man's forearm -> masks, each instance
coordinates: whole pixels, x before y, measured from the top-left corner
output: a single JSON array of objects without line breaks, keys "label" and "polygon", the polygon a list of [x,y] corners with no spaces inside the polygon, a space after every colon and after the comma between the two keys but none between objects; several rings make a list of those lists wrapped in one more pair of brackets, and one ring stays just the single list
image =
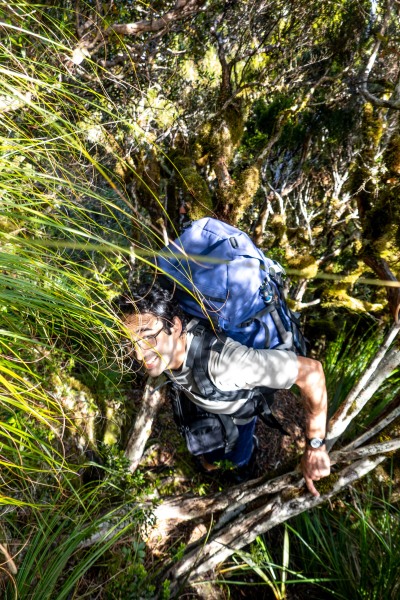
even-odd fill
[{"label": "man's forearm", "polygon": [[[324,439],[326,434],[327,414],[327,395],[325,378],[321,364],[317,361],[300,357],[298,358],[299,370],[296,382],[301,391],[304,403],[306,416],[306,437]],[[301,463],[303,473],[308,489],[313,495],[318,496],[319,494],[312,482],[330,474],[330,460],[324,445],[315,449],[307,445]]]},{"label": "man's forearm", "polygon": [[316,438],[325,439],[326,434],[327,416],[327,401],[315,402],[315,399],[314,399],[302,392],[305,410],[305,417],[306,421],[305,426],[305,431],[307,439]]},{"label": "man's forearm", "polygon": [[327,394],[324,373],[320,362],[309,359],[298,357],[299,367],[299,371],[296,383],[300,388],[303,398],[306,416],[306,437],[311,438],[315,437],[324,438],[326,434],[327,412]]}]

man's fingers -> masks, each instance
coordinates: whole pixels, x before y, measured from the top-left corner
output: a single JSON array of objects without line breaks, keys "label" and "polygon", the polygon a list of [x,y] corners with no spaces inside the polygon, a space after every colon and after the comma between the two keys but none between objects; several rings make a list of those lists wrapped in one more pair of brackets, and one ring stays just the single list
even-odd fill
[{"label": "man's fingers", "polygon": [[326,451],[322,449],[316,450],[306,449],[305,453],[302,458],[301,461],[302,470],[306,485],[311,494],[316,497],[321,496],[315,487],[313,482],[328,476],[330,473],[330,459]]},{"label": "man's fingers", "polygon": [[305,477],[305,479],[306,485],[308,489],[313,496],[318,497],[320,496],[319,492],[317,490],[314,485],[313,480],[307,477]]}]

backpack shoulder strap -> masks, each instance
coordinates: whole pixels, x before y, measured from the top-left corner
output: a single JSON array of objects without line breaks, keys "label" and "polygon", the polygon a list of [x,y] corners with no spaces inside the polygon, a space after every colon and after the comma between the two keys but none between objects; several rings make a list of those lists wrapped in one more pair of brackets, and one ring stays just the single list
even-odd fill
[{"label": "backpack shoulder strap", "polygon": [[242,390],[227,392],[219,390],[211,380],[208,372],[208,368],[211,350],[221,352],[227,338],[225,334],[219,333],[217,337],[210,329],[207,325],[199,321],[189,331],[194,335],[191,343],[186,361],[187,366],[192,370],[193,376],[201,395],[206,398],[216,401],[221,400],[226,400],[233,401],[246,398],[249,399],[254,395],[255,390]]},{"label": "backpack shoulder strap", "polygon": [[213,384],[210,379],[208,373],[208,365],[212,346],[216,351],[221,351],[227,336],[223,336],[219,339],[214,335],[206,325],[199,321],[190,331],[193,337],[189,350],[186,363],[192,371],[195,380],[201,394],[208,398],[212,398],[216,393],[217,388]]}]

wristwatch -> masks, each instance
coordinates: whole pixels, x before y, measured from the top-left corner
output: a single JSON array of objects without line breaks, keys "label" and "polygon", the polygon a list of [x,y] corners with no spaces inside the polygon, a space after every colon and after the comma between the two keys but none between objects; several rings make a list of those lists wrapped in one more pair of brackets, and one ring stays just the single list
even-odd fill
[{"label": "wristwatch", "polygon": [[308,445],[312,447],[310,448],[317,449],[321,447],[321,446],[325,444],[325,439],[317,438],[306,438],[307,442]]}]

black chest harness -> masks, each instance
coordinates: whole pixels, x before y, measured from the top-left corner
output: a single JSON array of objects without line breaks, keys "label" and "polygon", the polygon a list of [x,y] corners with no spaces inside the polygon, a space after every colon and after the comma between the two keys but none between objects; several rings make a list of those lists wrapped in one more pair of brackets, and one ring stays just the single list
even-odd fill
[{"label": "black chest harness", "polygon": [[227,415],[208,412],[191,401],[185,394],[185,387],[173,382],[172,404],[176,423],[186,441],[189,451],[196,456],[224,446],[226,453],[233,449],[238,437],[238,430],[234,419],[249,419],[258,415],[267,426],[277,429],[284,435],[288,434],[272,413],[270,407],[273,401],[274,390],[266,387],[257,387],[250,390],[224,391],[219,390],[211,380],[208,374],[208,368],[211,351],[221,352],[227,339],[225,334],[216,335],[207,325],[199,321],[189,330],[193,335],[186,362],[190,369],[201,396],[208,400],[217,401],[231,401],[246,400],[241,407],[235,413]]}]

